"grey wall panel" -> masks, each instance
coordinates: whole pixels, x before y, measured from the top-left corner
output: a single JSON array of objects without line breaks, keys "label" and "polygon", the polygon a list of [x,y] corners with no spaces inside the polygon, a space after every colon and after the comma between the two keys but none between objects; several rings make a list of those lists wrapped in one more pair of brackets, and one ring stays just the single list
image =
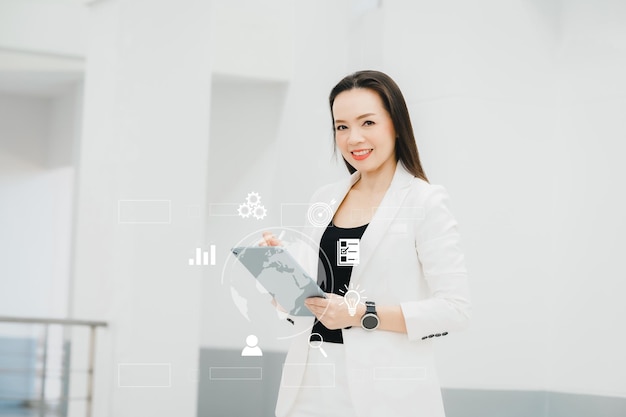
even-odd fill
[{"label": "grey wall panel", "polygon": [[626,417],[626,398],[611,397],[562,393],[551,392],[549,396],[547,417]]},{"label": "grey wall panel", "polygon": [[264,351],[262,357],[242,357],[240,351],[215,349],[202,349],[200,353],[198,405],[198,417],[267,417],[274,416],[274,411],[285,354],[281,352]]},{"label": "grey wall panel", "polygon": [[538,391],[509,391],[487,390],[442,389],[447,417],[626,417],[626,398]]},{"label": "grey wall panel", "polygon": [[[200,353],[199,376],[198,417],[274,417],[274,411],[285,353],[280,352],[264,351],[262,357],[242,357],[240,351],[215,349],[202,349]],[[476,390],[466,389],[444,389],[442,391],[447,417],[626,417],[626,398],[607,397],[538,391]]]},{"label": "grey wall panel", "polygon": [[546,404],[547,393],[536,391],[508,391],[486,390],[454,389],[443,389],[442,393],[447,417],[546,417]]}]

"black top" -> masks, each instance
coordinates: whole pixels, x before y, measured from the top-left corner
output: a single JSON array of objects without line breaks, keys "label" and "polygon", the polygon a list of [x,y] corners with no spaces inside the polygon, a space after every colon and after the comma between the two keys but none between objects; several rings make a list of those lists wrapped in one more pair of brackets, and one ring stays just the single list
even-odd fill
[{"label": "black top", "polygon": [[[350,261],[350,257],[346,257],[338,254],[343,246],[343,253],[346,253],[345,249],[349,242],[340,242],[340,239],[360,239],[365,231],[368,225],[365,225],[353,228],[345,228],[337,227],[331,222],[327,227],[321,239],[320,244],[318,271],[318,283],[324,292],[337,294],[343,296],[348,290],[353,267]],[[330,330],[316,319],[311,333],[319,333],[324,342],[339,343],[343,343],[342,329]],[[319,340],[319,337],[315,336],[310,340]]]}]

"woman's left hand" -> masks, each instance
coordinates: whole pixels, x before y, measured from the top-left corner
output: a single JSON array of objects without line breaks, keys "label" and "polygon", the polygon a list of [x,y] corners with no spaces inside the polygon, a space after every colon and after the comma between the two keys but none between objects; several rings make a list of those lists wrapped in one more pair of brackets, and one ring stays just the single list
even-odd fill
[{"label": "woman's left hand", "polygon": [[355,315],[351,316],[348,311],[348,306],[344,301],[344,297],[331,293],[326,293],[327,298],[316,297],[312,297],[305,300],[305,304],[310,311],[315,315],[320,322],[329,329],[340,329],[352,326],[357,325],[363,313],[361,310],[363,306],[359,305]]}]

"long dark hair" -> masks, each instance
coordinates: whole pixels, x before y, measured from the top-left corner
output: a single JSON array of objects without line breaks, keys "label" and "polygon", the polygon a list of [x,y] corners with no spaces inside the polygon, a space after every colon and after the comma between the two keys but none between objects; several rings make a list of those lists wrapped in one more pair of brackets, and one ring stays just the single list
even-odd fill
[{"label": "long dark hair", "polygon": [[[329,101],[333,126],[333,137],[336,141],[334,125],[334,118],[332,110],[335,99],[341,92],[357,88],[364,88],[372,90],[378,94],[391,118],[397,136],[395,148],[396,161],[400,161],[408,171],[416,177],[428,181],[421,164],[412,126],[409,113],[403,96],[397,84],[387,75],[381,72],[372,70],[365,70],[356,72],[345,77],[331,90]],[[348,171],[352,174],[357,170],[343,158]]]}]

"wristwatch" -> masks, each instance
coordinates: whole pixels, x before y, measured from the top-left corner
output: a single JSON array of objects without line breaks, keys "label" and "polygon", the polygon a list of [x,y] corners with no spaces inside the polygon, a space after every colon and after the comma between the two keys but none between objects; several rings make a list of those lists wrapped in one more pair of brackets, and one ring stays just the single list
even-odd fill
[{"label": "wristwatch", "polygon": [[361,320],[361,324],[362,328],[366,330],[371,331],[375,330],[379,325],[379,319],[376,312],[375,303],[372,301],[365,301],[366,309],[366,313],[362,316]]}]

